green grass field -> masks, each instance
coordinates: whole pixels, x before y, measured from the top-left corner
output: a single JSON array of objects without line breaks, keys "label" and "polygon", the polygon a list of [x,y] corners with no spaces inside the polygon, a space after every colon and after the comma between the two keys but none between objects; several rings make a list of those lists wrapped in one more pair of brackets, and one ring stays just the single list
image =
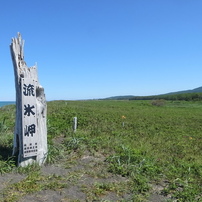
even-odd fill
[{"label": "green grass field", "polygon": [[[126,177],[130,180],[129,188],[134,195],[133,201],[145,201],[154,186],[162,185],[161,194],[165,196],[171,196],[169,201],[202,201],[202,102],[174,101],[167,101],[160,105],[156,105],[150,101],[117,101],[93,100],[91,101],[56,101],[48,102],[48,114],[47,118],[48,130],[49,155],[47,160],[49,164],[60,160],[62,158],[64,162],[66,157],[61,157],[64,152],[74,152],[78,155],[87,150],[92,153],[98,153],[104,156],[107,163],[107,168],[108,172]],[[14,128],[15,114],[15,106],[5,106],[0,109],[0,173],[6,173],[17,169],[14,161],[15,159],[10,157],[12,149],[12,140]],[[78,128],[74,134],[72,130],[73,117],[77,117],[78,121]],[[63,138],[61,145],[55,145],[55,140],[60,137]],[[12,193],[4,191],[4,196]]]}]

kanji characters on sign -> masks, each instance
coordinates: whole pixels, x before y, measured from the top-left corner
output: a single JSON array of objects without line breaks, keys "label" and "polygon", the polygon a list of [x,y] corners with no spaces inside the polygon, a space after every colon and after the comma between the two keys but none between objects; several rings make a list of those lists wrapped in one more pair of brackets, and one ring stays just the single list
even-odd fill
[{"label": "kanji characters on sign", "polygon": [[24,96],[35,96],[34,87],[34,85],[28,84],[29,85],[24,84],[23,89],[24,91],[23,92]]},{"label": "kanji characters on sign", "polygon": [[35,105],[31,106],[29,105],[31,104],[27,104],[27,105],[28,106],[24,105],[24,115],[30,116],[30,114],[35,115],[35,113],[32,109],[36,108],[33,106]]},{"label": "kanji characters on sign", "polygon": [[[36,156],[38,151],[37,147],[38,141],[37,127],[36,116],[36,87],[35,82],[33,79],[29,78],[23,78],[21,79],[22,99],[22,113],[23,121],[22,119],[23,129],[23,156],[26,157]],[[31,145],[35,145],[36,146],[29,146]]]},{"label": "kanji characters on sign", "polygon": [[24,135],[29,137],[30,134],[32,138],[36,131],[36,129],[35,131],[36,125],[34,124],[30,124],[32,125],[26,125],[24,131],[25,131]]}]

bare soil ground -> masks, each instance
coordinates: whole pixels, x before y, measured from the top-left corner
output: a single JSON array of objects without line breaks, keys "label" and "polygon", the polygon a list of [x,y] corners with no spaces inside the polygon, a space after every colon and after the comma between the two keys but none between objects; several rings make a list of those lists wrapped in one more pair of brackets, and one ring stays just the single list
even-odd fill
[{"label": "bare soil ground", "polygon": [[[40,191],[29,194],[24,195],[16,201],[21,202],[68,202],[75,202],[79,201],[83,202],[100,201],[106,202],[113,201],[135,201],[131,188],[131,183],[129,178],[113,174],[108,171],[109,166],[105,156],[99,153],[86,151],[82,151],[81,153],[77,152],[73,152],[56,161],[56,163],[42,166],[40,170],[40,174],[47,177],[56,176],[62,184],[66,185],[62,188],[50,188],[44,189]],[[0,202],[7,202],[3,194],[5,189],[10,185],[20,182],[27,177],[27,175],[15,172],[6,174],[0,176]],[[148,195],[147,200],[143,199],[137,201],[160,202],[164,202],[170,199],[170,197],[161,195],[161,191],[166,185],[165,181],[158,185],[151,185],[153,190]],[[55,140],[56,145],[62,144],[63,138],[60,137]]]},{"label": "bare soil ground", "polygon": [[[60,163],[44,166],[41,169],[41,174],[46,176],[50,176],[54,175],[60,177],[62,183],[66,183],[66,187],[61,189],[49,189],[30,194],[24,196],[17,201],[22,202],[54,202],[65,201],[69,202],[80,201],[133,201],[133,195],[130,189],[130,180],[124,177],[110,173],[107,171],[108,166],[103,155],[97,154],[92,155],[88,152],[86,152],[78,158],[71,153],[71,161],[60,161]],[[0,188],[1,192],[4,188],[10,184],[19,182],[27,176],[16,173],[10,173],[4,175],[0,177]],[[149,196],[147,201],[156,202],[163,202],[169,199],[159,194],[163,186],[153,186],[153,193]],[[5,201],[3,195],[0,196],[0,201]]]}]

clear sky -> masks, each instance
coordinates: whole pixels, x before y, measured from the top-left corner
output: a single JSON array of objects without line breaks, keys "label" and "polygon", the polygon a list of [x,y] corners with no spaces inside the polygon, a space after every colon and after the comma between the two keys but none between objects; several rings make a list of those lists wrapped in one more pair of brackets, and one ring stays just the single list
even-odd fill
[{"label": "clear sky", "polygon": [[0,0],[1,4],[0,9],[0,97],[0,101],[15,100],[14,72],[9,47],[12,37],[16,37],[19,31],[25,41],[24,53],[26,62],[29,67],[37,62],[39,82],[44,87],[47,100],[95,99],[121,95],[153,95],[196,88],[202,86],[202,0],[196,0],[46,0],[36,0],[32,1],[24,0],[17,1],[11,0]]}]

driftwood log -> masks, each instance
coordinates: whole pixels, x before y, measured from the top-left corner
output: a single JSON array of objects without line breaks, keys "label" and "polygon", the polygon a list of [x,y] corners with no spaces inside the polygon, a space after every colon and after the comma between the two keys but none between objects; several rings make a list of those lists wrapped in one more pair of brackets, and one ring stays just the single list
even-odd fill
[{"label": "driftwood log", "polygon": [[23,41],[19,32],[17,38],[12,38],[12,42],[10,46],[11,54],[13,63],[15,80],[16,96],[16,117],[14,137],[13,155],[18,156],[18,165],[23,167],[33,163],[37,163],[41,165],[45,162],[47,155],[47,131],[46,118],[47,108],[45,96],[43,87],[39,84],[38,79],[37,70],[37,66],[27,67],[26,63],[24,60],[24,39]]}]

